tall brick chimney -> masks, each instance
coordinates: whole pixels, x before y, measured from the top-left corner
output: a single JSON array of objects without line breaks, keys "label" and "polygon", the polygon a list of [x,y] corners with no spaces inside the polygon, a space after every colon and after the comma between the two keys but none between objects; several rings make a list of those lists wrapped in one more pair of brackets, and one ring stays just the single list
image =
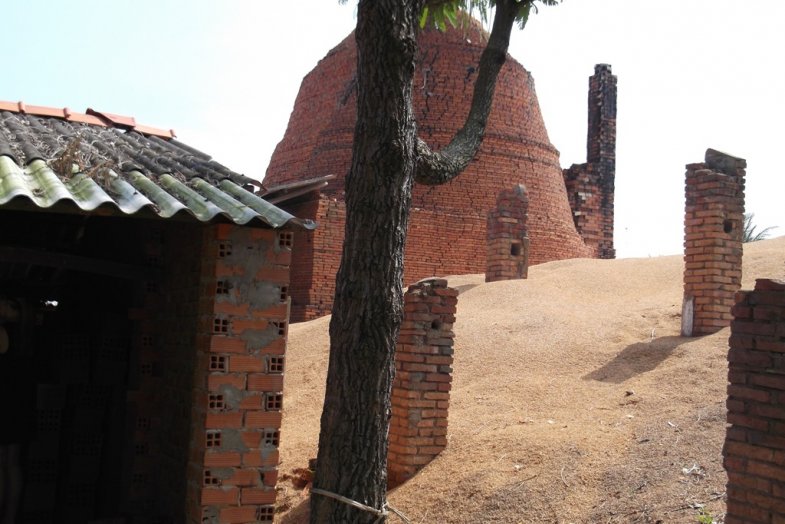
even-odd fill
[{"label": "tall brick chimney", "polygon": [[595,73],[589,80],[588,111],[587,164],[575,164],[564,170],[564,178],[576,228],[583,238],[586,244],[594,248],[598,258],[611,259],[616,257],[613,240],[616,121],[617,78],[613,75],[609,64],[596,64]]},{"label": "tall brick chimney", "polygon": [[596,64],[595,73],[589,80],[588,112],[587,163],[601,163],[603,178],[611,178],[611,189],[613,185],[613,177],[615,173],[616,112],[617,92],[617,77],[611,73],[611,64]]}]

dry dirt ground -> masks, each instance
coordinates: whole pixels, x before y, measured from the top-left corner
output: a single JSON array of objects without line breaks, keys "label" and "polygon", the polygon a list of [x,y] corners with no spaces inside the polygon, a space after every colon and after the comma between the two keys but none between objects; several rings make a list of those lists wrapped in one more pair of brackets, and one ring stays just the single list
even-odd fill
[{"label": "dry dirt ground", "polygon": [[[679,337],[683,263],[680,256],[641,259],[559,261],[531,267],[528,279],[485,284],[482,275],[450,277],[450,285],[459,289],[454,370],[447,449],[415,477],[389,494],[389,502],[416,523],[697,523],[701,515],[710,515],[717,523],[724,521],[726,476],[722,466],[721,448],[724,442],[728,328],[706,337]],[[328,351],[327,318],[290,326],[281,453],[278,523],[305,523],[309,491],[296,486],[288,476],[315,457]],[[742,289],[752,289],[756,278],[785,278],[785,237],[745,245]]]}]

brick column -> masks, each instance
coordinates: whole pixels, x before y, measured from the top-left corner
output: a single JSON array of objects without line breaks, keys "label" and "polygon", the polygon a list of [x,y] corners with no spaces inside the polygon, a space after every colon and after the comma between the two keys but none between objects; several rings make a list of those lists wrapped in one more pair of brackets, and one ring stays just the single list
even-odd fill
[{"label": "brick column", "polygon": [[208,229],[204,244],[202,290],[200,305],[200,337],[198,337],[189,468],[187,522],[191,524],[272,522],[276,495],[279,436],[281,422],[284,358],[290,300],[288,293],[292,232],[220,225]]},{"label": "brick column", "polygon": [[769,524],[785,522],[785,281],[758,279],[754,290],[737,293],[737,301],[733,309],[729,355],[728,426],[724,450],[724,464],[728,474],[726,524]]},{"label": "brick column", "polygon": [[742,245],[744,202],[744,182],[746,161],[708,148],[704,163],[687,165],[686,180],[685,245],[684,296],[682,316],[682,335],[687,336],[711,334],[729,325],[732,317],[730,310],[734,303],[734,295],[740,289],[742,262]]},{"label": "brick column", "polygon": [[525,186],[520,183],[511,190],[503,191],[498,195],[496,208],[489,211],[487,219],[487,248],[485,281],[490,282],[499,280],[522,279],[527,278],[528,268],[529,240],[527,233],[528,206],[529,202]]},{"label": "brick column", "polygon": [[613,75],[609,64],[596,64],[595,73],[589,80],[587,150],[587,164],[575,164],[563,171],[568,198],[572,211],[576,229],[587,245],[595,250],[595,257],[603,259],[615,259],[614,236],[615,153],[617,92],[617,77]]},{"label": "brick column", "polygon": [[390,427],[390,443],[388,457],[388,481],[392,487],[410,478],[446,447],[447,421],[452,376],[453,348],[454,333],[452,329],[455,318],[458,291],[447,287],[447,281],[442,279],[429,279],[410,286],[404,297],[404,318],[397,343],[395,360],[396,374],[393,384],[392,399],[392,417]]}]

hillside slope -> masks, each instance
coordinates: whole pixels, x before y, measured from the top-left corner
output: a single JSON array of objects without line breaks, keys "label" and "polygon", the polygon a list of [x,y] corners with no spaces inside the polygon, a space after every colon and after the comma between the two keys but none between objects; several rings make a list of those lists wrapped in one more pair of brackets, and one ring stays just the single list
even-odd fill
[{"label": "hillside slope", "polygon": [[[390,503],[418,523],[565,523],[696,522],[700,507],[717,518],[723,515],[726,478],[720,457],[724,439],[728,328],[712,336],[689,338],[679,337],[682,282],[681,256],[644,259],[558,261],[531,267],[528,279],[485,284],[482,275],[450,277],[450,285],[461,289],[457,312],[454,374],[447,449],[414,478],[390,494]],[[308,493],[286,479],[315,456],[327,358],[329,317],[291,326],[288,347],[279,490],[280,522],[304,522]],[[785,237],[745,245],[743,289],[752,289],[755,278],[785,278]]]}]

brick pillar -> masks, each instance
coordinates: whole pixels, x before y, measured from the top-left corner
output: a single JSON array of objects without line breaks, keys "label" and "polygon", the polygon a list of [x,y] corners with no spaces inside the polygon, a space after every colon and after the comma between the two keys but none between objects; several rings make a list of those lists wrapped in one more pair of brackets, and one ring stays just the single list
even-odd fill
[{"label": "brick pillar", "polygon": [[202,286],[200,305],[200,334],[198,338],[188,482],[187,519],[188,524],[272,522],[276,495],[279,436],[281,422],[284,358],[290,302],[288,293],[292,232],[219,225],[208,229],[204,244]]},{"label": "brick pillar", "polygon": [[744,202],[744,182],[746,161],[708,148],[705,157],[705,163],[687,164],[686,181],[685,243],[684,297],[682,315],[682,335],[689,336],[711,334],[730,324],[734,295],[740,288],[742,264],[742,245]]},{"label": "brick pillar", "polygon": [[728,474],[726,524],[769,524],[785,522],[785,281],[758,279],[754,291],[737,292],[737,301],[733,309],[734,319],[731,324],[727,410],[728,427],[724,449],[724,465]]},{"label": "brick pillar", "polygon": [[455,318],[458,291],[447,287],[447,281],[442,279],[427,279],[410,286],[404,297],[404,317],[396,347],[395,365],[396,371],[392,393],[392,417],[390,425],[390,443],[388,457],[388,481],[392,487],[410,478],[444,449],[446,444],[448,410],[452,376],[453,348],[454,333],[452,329]]},{"label": "brick pillar", "polygon": [[487,219],[487,248],[485,281],[489,282],[501,280],[522,279],[527,278],[528,268],[529,240],[527,233],[528,206],[529,202],[525,186],[520,183],[511,190],[503,191],[498,195],[496,208],[489,211]]},{"label": "brick pillar", "polygon": [[609,64],[596,64],[595,73],[589,80],[588,109],[587,164],[576,164],[563,171],[568,196],[576,228],[586,244],[594,249],[597,257],[603,259],[615,259],[614,236],[615,151],[616,123],[617,77],[613,75]]}]

